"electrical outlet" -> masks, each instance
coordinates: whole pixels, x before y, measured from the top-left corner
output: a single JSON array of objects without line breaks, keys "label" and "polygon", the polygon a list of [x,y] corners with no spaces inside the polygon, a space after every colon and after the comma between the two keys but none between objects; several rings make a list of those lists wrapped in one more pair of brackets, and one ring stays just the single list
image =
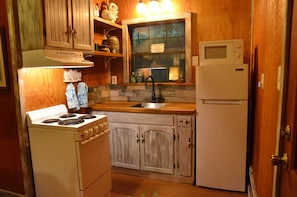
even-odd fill
[{"label": "electrical outlet", "polygon": [[111,84],[116,85],[117,83],[117,76],[112,76],[111,81],[112,79]]}]

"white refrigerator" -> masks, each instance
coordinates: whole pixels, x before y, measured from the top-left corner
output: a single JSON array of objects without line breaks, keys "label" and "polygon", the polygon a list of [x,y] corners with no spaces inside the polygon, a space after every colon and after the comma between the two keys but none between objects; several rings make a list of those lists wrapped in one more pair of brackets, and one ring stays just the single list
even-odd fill
[{"label": "white refrigerator", "polygon": [[212,188],[227,190],[244,192],[246,188],[246,167],[247,145],[248,104],[248,65],[245,64],[241,65],[211,65],[197,66],[196,73],[196,105],[197,109],[196,124],[196,185]]}]

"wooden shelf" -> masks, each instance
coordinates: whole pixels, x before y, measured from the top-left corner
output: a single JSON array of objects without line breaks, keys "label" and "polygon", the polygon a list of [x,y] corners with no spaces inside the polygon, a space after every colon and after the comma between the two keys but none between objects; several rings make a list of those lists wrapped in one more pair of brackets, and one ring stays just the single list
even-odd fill
[{"label": "wooden shelf", "polygon": [[97,24],[98,22],[98,25],[103,27],[105,29],[111,29],[113,28],[122,29],[122,25],[114,23],[110,21],[104,19],[100,17],[94,16],[94,20]]},{"label": "wooden shelf", "polygon": [[123,57],[123,54],[117,53],[106,52],[98,51],[93,51],[91,52],[86,52],[85,55],[97,56],[106,57],[113,57],[117,58],[119,57]]}]

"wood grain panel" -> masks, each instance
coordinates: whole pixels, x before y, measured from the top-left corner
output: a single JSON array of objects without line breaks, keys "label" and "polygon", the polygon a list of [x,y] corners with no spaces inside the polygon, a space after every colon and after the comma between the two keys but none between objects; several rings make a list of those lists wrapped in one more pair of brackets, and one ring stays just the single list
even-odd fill
[{"label": "wood grain panel", "polygon": [[133,169],[140,169],[140,163],[139,140],[139,126],[134,124],[118,123],[110,123],[110,141],[111,155],[112,165],[115,166]]},{"label": "wood grain panel", "polygon": [[91,5],[90,0],[72,0],[73,14],[72,12],[73,30],[77,32],[78,33],[73,34],[74,42],[74,48],[77,49],[92,50],[93,48],[93,38],[94,40],[93,33],[94,29],[93,28],[93,10],[91,9]]},{"label": "wood grain panel", "polygon": [[27,69],[22,69],[20,72],[20,79],[22,87],[24,98],[26,102],[26,111],[28,111],[60,104],[66,104],[65,89],[66,91],[66,83],[64,83],[64,69],[38,68],[29,68]]},{"label": "wood grain panel", "polygon": [[[240,38],[244,39],[244,62],[249,64],[250,48],[251,24],[251,0],[244,0],[240,1],[228,0],[223,1],[213,0],[202,1],[192,0],[174,0],[173,3],[174,4],[175,12],[191,12],[197,14],[197,20],[194,20],[193,27],[195,30],[192,34],[193,40],[196,45],[196,50],[194,45],[192,51],[193,55],[198,55],[198,42],[203,41],[211,40],[232,39],[236,39]],[[117,3],[119,7],[119,22],[124,19],[138,17],[138,16],[135,10],[136,4],[140,1],[136,0],[132,0],[128,2],[121,0],[114,0],[113,2]],[[146,3],[149,1],[143,1]]]},{"label": "wood grain panel", "polygon": [[210,189],[202,187],[197,187],[190,184],[176,183],[168,181],[162,181],[155,178],[141,177],[139,175],[133,176],[126,175],[121,173],[117,173],[113,172],[112,175],[112,184],[111,197],[116,197],[133,196],[137,197],[144,196],[149,197],[153,196],[166,197],[248,197],[248,193],[233,192],[221,190]]},{"label": "wood grain panel", "polygon": [[284,43],[283,37],[284,37],[284,11],[285,1],[269,0],[260,1],[260,0],[255,1],[254,32],[254,40],[253,49],[257,52],[252,55],[258,57],[254,63],[257,78],[256,81],[260,81],[261,75],[263,72],[265,75],[264,86],[264,90],[259,88],[253,87],[255,90],[255,113],[252,115],[255,123],[254,130],[254,142],[252,164],[258,196],[272,196],[273,188],[273,167],[269,161],[271,155],[274,154],[275,150],[277,127],[278,106],[279,98],[279,93],[277,89],[277,69],[282,63],[282,51]]},{"label": "wood grain panel", "polygon": [[140,126],[140,135],[141,141],[140,145],[141,165],[141,170],[144,170],[169,174],[174,174],[174,140],[173,142],[174,129],[167,126],[146,125],[144,124]]},{"label": "wood grain panel", "polygon": [[23,170],[21,158],[18,129],[18,118],[16,114],[18,108],[16,104],[18,100],[15,95],[14,75],[11,57],[11,49],[9,40],[8,19],[7,12],[8,6],[6,5],[6,1],[0,1],[0,26],[5,28],[5,32],[6,46],[8,63],[9,77],[8,83],[10,88],[7,90],[0,90],[0,103],[1,107],[0,114],[0,188],[4,190],[11,191],[20,194],[25,194],[24,181],[23,179],[25,174]]},{"label": "wood grain panel", "polygon": [[[42,6],[42,1],[38,0],[20,0],[22,1],[17,1],[18,5],[19,14],[18,18],[19,22],[19,27],[22,51],[23,50],[41,49],[44,45],[44,34],[43,29],[44,31],[43,20],[43,14],[42,9],[40,9]],[[5,12],[2,13],[6,13],[6,10]],[[30,10],[30,12],[27,11]]]},{"label": "wood grain panel", "polygon": [[71,2],[70,0],[62,0],[64,1],[56,0],[47,0],[43,3],[45,4],[46,30],[46,36],[47,46],[57,47],[68,48],[72,48],[73,46],[72,39],[67,32],[69,31],[69,27],[72,28]]}]

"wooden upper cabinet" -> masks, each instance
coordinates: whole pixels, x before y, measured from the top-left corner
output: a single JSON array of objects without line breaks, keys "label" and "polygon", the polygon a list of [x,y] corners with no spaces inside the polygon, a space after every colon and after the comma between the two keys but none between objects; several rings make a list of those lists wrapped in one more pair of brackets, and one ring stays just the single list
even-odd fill
[{"label": "wooden upper cabinet", "polygon": [[70,49],[89,50],[93,50],[93,16],[91,10],[92,5],[90,0],[45,0],[45,14],[46,36],[46,46],[51,47],[56,47]]}]

